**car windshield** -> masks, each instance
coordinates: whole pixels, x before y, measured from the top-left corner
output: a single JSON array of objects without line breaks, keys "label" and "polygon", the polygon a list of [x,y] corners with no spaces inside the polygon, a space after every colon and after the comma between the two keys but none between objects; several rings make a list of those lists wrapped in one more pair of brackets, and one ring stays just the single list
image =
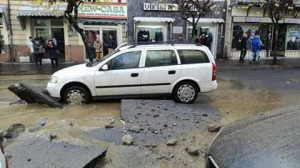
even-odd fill
[{"label": "car windshield", "polygon": [[89,67],[93,67],[97,65],[103,61],[110,57],[116,53],[120,51],[119,50],[115,50],[115,51],[107,55],[99,60],[98,60],[91,62],[87,63],[86,66]]}]

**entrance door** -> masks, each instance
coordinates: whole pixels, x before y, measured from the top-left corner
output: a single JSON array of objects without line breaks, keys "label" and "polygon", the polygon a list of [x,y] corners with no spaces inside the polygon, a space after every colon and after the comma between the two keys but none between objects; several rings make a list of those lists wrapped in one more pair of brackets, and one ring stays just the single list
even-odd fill
[{"label": "entrance door", "polygon": [[104,45],[103,48],[103,52],[104,56],[108,54],[108,48],[110,48],[110,35],[112,35],[113,39],[116,40],[117,38],[117,30],[113,28],[112,29],[104,28],[102,30],[102,40]]},{"label": "entrance door", "polygon": [[64,29],[62,28],[52,28],[51,30],[51,34],[54,36],[57,41],[57,48],[60,52],[60,54],[58,58],[60,60],[65,60],[65,46],[64,33]]},{"label": "entrance door", "polygon": [[[93,45],[97,38],[100,39],[100,40],[103,45],[103,54],[104,56],[108,54],[109,43],[110,39],[109,40],[109,35],[112,35],[115,40],[117,39],[117,28],[114,26],[111,27],[107,26],[89,26],[85,27],[85,33],[87,37],[87,41],[89,49],[91,52],[91,57],[94,58],[95,58],[95,50]],[[85,60],[88,61],[89,59],[86,53],[85,54]]]}]

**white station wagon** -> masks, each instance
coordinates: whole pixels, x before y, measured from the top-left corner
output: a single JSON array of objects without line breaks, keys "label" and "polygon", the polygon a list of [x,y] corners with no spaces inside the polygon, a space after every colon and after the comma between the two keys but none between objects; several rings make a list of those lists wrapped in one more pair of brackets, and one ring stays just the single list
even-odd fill
[{"label": "white station wagon", "polygon": [[218,85],[216,79],[216,65],[213,56],[207,47],[203,46],[197,46],[193,44],[152,44],[150,45],[127,45],[120,48],[116,51],[100,60],[92,63],[78,65],[63,69],[53,74],[47,86],[47,90],[52,97],[60,99],[66,103],[73,104],[78,104],[87,103],[93,99],[106,98],[106,99],[115,98],[130,98],[137,97],[171,95],[176,102],[187,103],[193,103],[197,98],[199,92],[207,92],[216,90]]}]

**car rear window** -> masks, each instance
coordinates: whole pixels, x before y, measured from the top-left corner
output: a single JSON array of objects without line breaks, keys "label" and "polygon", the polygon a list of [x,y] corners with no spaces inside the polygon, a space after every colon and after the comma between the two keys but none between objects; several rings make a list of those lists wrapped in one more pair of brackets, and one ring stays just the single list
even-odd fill
[{"label": "car rear window", "polygon": [[178,64],[176,55],[174,51],[172,50],[151,50],[147,51],[145,67],[154,67],[161,66],[176,65]]},{"label": "car rear window", "polygon": [[179,56],[180,56],[181,64],[187,64],[204,63],[208,63],[210,62],[208,57],[204,51],[198,50],[178,50]]}]

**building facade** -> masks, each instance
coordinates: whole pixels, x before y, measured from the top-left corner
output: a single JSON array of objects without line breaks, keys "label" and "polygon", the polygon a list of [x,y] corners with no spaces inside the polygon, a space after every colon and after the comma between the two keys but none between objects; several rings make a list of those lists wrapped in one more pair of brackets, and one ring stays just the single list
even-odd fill
[{"label": "building facade", "polygon": [[[128,36],[128,41],[133,42],[152,42],[169,41],[176,40],[181,35],[183,35],[185,39],[190,40],[191,38],[192,26],[188,24],[188,22],[183,20],[178,12],[178,6],[171,0],[159,1],[161,0],[129,0],[128,3],[128,18],[127,22]],[[225,13],[226,9],[226,5],[225,1],[212,1],[211,11],[207,13],[204,17],[199,20],[195,34],[197,37],[202,34],[212,37],[209,46],[215,58],[221,58],[223,50],[223,41],[224,33],[223,35]]]},{"label": "building facade", "polygon": [[[269,57],[273,48],[276,47],[280,52],[282,56],[289,58],[300,57],[300,10],[292,12],[287,16],[280,21],[279,29],[277,34],[278,36],[274,38],[273,30],[274,30],[271,18],[268,15],[268,10],[263,3],[257,2],[252,1],[252,2],[238,0],[236,1],[231,1],[229,13],[226,26],[227,26],[226,30],[227,38],[226,36],[225,47],[229,53],[226,54],[233,58],[237,58],[240,57],[240,53],[241,45],[240,46],[241,39],[244,34],[247,34],[247,49],[251,51],[251,40],[255,35],[259,35],[263,45],[262,44],[261,58]],[[275,45],[273,38],[277,40],[277,46],[273,46]],[[248,52],[247,56],[248,58],[252,52]]]},{"label": "building facade", "polygon": [[[10,0],[10,5],[5,1],[0,0],[0,5],[2,17],[0,24],[0,33],[3,49],[0,58],[0,62],[17,62],[22,61],[22,57],[30,55],[30,51],[27,45],[29,36],[42,38],[46,42],[52,35],[56,38],[58,48],[60,52],[59,60],[69,62],[85,62],[86,60],[85,51],[82,39],[72,26],[68,23],[67,19],[63,16],[67,5],[62,3],[57,3],[49,7],[45,4],[36,4],[32,1],[18,1]],[[127,9],[127,0],[102,0],[95,3],[86,1],[78,8],[79,14],[78,16],[79,26],[84,29],[87,36],[87,42],[93,51],[92,44],[98,38],[103,44],[104,52],[107,52],[107,47],[105,47],[110,34],[113,35],[119,45],[127,41],[126,31]],[[43,61],[50,61],[45,53]]]}]

